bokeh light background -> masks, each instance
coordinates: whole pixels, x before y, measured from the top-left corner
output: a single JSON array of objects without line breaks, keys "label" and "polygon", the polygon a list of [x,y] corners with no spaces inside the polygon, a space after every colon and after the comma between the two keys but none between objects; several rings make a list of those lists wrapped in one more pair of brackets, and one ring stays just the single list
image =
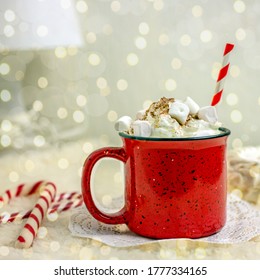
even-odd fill
[{"label": "bokeh light background", "polygon": [[[59,141],[68,141],[80,138],[89,139],[89,147],[93,141],[101,141],[104,145],[121,143],[114,129],[114,123],[119,116],[126,115],[134,116],[135,112],[163,96],[181,98],[190,96],[202,106],[210,103],[214,91],[216,78],[222,61],[223,48],[226,42],[235,43],[235,48],[230,58],[231,64],[229,75],[226,81],[222,102],[217,106],[220,121],[233,132],[230,141],[231,148],[258,144],[259,132],[258,118],[260,105],[259,90],[260,50],[260,2],[255,0],[218,1],[196,0],[173,1],[151,0],[127,1],[91,0],[83,1],[57,0],[63,10],[74,8],[84,42],[83,47],[67,46],[57,46],[52,49],[42,49],[39,42],[37,49],[19,50],[19,40],[30,26],[30,19],[19,18],[19,10],[0,9],[0,71],[1,151],[9,148],[22,149],[29,145],[40,147]],[[52,27],[46,16],[34,26],[35,36],[47,41]],[[3,42],[16,39],[18,50],[9,50]]]},{"label": "bokeh light background", "polygon": [[[260,0],[176,0],[172,1],[160,0],[37,0],[46,12],[44,17],[37,18],[31,13],[20,14],[20,8],[30,9],[29,0],[23,1],[17,6],[11,5],[13,1],[1,1],[0,10],[0,156],[2,166],[0,171],[1,183],[6,186],[22,181],[38,179],[37,175],[47,174],[50,178],[58,179],[64,190],[69,189],[80,190],[81,165],[87,155],[98,147],[122,144],[114,127],[114,123],[122,114],[134,117],[136,112],[163,96],[183,99],[190,96],[202,106],[209,105],[213,96],[217,77],[221,65],[224,46],[227,42],[236,44],[230,58],[231,65],[224,89],[223,99],[217,108],[220,121],[233,132],[228,141],[230,149],[246,146],[259,146],[259,114],[260,104],[259,85],[260,63]],[[103,167],[95,181],[99,186],[97,196],[104,206],[109,206],[113,198],[122,193],[122,172],[114,160],[113,164],[103,162]],[[82,41],[79,45],[75,34],[66,27],[72,18],[65,19],[59,15],[72,11],[77,24]],[[204,259],[209,252],[200,243],[191,256]],[[221,258],[232,258],[240,254],[235,246],[234,251],[218,253]],[[50,38],[57,31],[69,42],[61,44]],[[55,15],[54,3],[60,9],[59,14]],[[177,243],[189,250],[185,241]],[[115,188],[107,188],[108,180],[113,184]],[[5,158],[10,152],[15,156]],[[188,257],[182,252],[178,256]]]}]

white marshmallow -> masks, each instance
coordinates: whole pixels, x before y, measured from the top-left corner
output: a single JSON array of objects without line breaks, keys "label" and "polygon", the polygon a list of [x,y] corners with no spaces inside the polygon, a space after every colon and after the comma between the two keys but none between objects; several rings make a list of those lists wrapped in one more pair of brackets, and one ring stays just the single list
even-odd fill
[{"label": "white marshmallow", "polygon": [[132,126],[134,133],[135,136],[149,137],[150,136],[152,131],[151,124],[147,121],[146,121],[137,120],[132,123]]},{"label": "white marshmallow", "polygon": [[198,116],[200,120],[201,119],[210,123],[214,123],[213,124],[217,122],[218,120],[216,109],[214,106],[206,106],[201,108],[200,108],[198,112]]},{"label": "white marshmallow", "polygon": [[141,120],[145,115],[146,110],[144,109],[145,110],[141,110],[137,112],[136,117],[137,120]]},{"label": "white marshmallow", "polygon": [[184,102],[184,104],[186,104],[189,108],[191,114],[193,115],[197,114],[200,108],[199,105],[191,98],[189,97],[188,96]]},{"label": "white marshmallow", "polygon": [[174,101],[170,106],[169,113],[169,114],[177,120],[180,124],[184,124],[186,121],[190,111],[188,106],[186,104],[179,102]]},{"label": "white marshmallow", "polygon": [[129,131],[130,127],[131,127],[132,119],[132,118],[128,116],[124,116],[120,118],[116,121],[115,125],[115,129],[118,131]]}]

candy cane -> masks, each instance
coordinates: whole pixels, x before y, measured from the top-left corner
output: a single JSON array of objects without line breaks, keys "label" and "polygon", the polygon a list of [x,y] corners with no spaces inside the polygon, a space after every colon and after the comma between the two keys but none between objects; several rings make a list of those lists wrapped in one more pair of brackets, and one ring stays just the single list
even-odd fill
[{"label": "candy cane", "polygon": [[56,194],[56,187],[53,183],[47,182],[42,185],[43,189],[37,202],[29,216],[29,217],[15,244],[16,249],[17,248],[28,248],[32,245],[33,241],[36,236],[38,229],[40,226],[41,222],[45,215],[52,201],[53,201]]},{"label": "candy cane", "polygon": [[220,69],[216,85],[215,92],[215,93],[212,99],[211,106],[214,106],[218,104],[221,99],[223,91],[224,82],[228,72],[229,66],[230,65],[229,60],[230,52],[233,50],[234,46],[233,44],[226,44],[223,55],[223,60],[221,69]]},{"label": "candy cane", "polygon": [[[53,203],[47,211],[48,215],[53,213],[56,212],[60,213],[61,212],[67,211],[73,208],[77,208],[83,204],[83,200],[81,194],[76,194],[78,195],[69,199],[64,199],[64,198],[57,203]],[[17,212],[10,214],[5,212],[0,215],[0,223],[18,222],[29,217],[29,216],[32,211],[32,209],[28,210]],[[67,197],[71,197],[71,193],[65,193]],[[56,197],[55,200],[56,202]]]},{"label": "candy cane", "polygon": [[30,184],[22,184],[17,187],[17,188],[10,190],[6,190],[4,194],[1,196],[0,197],[0,208],[9,203],[12,198],[21,196],[25,196],[33,194],[37,192],[44,181],[38,181],[32,185]]},{"label": "candy cane", "polygon": [[0,224],[2,223],[17,222],[22,220],[28,218],[32,210],[27,210],[23,211],[17,212],[10,214],[8,213],[4,213],[0,215]]},{"label": "candy cane", "polygon": [[73,208],[76,208],[82,205],[83,203],[83,199],[81,198],[79,199],[75,199],[75,200],[64,203],[60,203],[54,204],[48,212],[48,214],[51,214],[55,212],[60,212],[67,211]]},{"label": "candy cane", "polygon": [[40,196],[34,208],[30,210],[23,211],[17,212],[11,214],[7,213],[2,213],[0,216],[0,223],[17,222],[22,220],[28,218],[28,219],[23,229],[16,242],[15,246],[18,248],[28,248],[31,246],[36,235],[42,220],[46,214],[51,214],[57,212],[67,211],[73,208],[80,207],[83,203],[82,195],[77,192],[66,192],[56,195],[56,187],[52,182],[39,181],[33,184],[21,184],[16,188],[11,190],[7,190],[0,198],[0,208],[6,204],[8,204],[12,198],[22,196],[30,195],[35,193],[40,192]]},{"label": "candy cane", "polygon": [[77,193],[79,192],[74,192],[68,193],[70,192],[66,192],[62,193],[56,196],[55,198],[55,202],[59,202],[65,199],[69,200],[80,199],[82,197],[81,194]]}]

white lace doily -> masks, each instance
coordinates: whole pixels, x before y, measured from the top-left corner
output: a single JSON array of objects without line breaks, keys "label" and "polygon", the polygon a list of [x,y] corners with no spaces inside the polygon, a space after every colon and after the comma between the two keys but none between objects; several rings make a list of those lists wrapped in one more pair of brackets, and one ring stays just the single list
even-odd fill
[{"label": "white lace doily", "polygon": [[[73,236],[89,238],[100,241],[108,245],[116,247],[124,247],[135,246],[155,242],[159,242],[163,240],[156,240],[139,236],[129,230],[126,225],[108,225],[97,221],[92,217],[84,206],[76,209],[74,214],[71,217],[69,225],[69,229]],[[234,195],[228,195],[227,214],[227,222],[223,229],[218,233],[211,236],[193,240],[213,243],[232,244],[248,241],[254,237],[260,235],[260,211],[250,204]]]}]

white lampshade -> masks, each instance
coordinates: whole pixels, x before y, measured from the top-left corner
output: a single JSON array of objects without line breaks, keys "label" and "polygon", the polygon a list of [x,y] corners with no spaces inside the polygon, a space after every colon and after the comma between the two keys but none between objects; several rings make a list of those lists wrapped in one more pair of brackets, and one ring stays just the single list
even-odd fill
[{"label": "white lampshade", "polygon": [[77,15],[75,9],[75,4],[73,0],[0,0],[0,47],[12,50],[48,49],[55,48],[58,46],[83,46],[83,40]]},{"label": "white lampshade", "polygon": [[[26,80],[28,64],[33,63],[33,51],[49,50],[53,50],[59,47],[74,47],[78,48],[82,47],[84,42],[80,27],[78,15],[75,9],[75,4],[74,0],[0,0],[0,99],[0,123],[9,121],[14,129],[10,130],[10,136],[0,129],[0,152],[1,146],[6,147],[12,144],[19,148],[33,145],[33,137],[41,133],[52,142],[57,135],[54,125],[48,124],[38,123],[37,115],[33,110],[28,111],[26,107],[26,99],[28,96],[22,92],[24,79]],[[16,73],[24,75],[24,78],[20,80]],[[86,8],[82,4],[80,8]],[[5,137],[2,140],[1,136]]]}]

